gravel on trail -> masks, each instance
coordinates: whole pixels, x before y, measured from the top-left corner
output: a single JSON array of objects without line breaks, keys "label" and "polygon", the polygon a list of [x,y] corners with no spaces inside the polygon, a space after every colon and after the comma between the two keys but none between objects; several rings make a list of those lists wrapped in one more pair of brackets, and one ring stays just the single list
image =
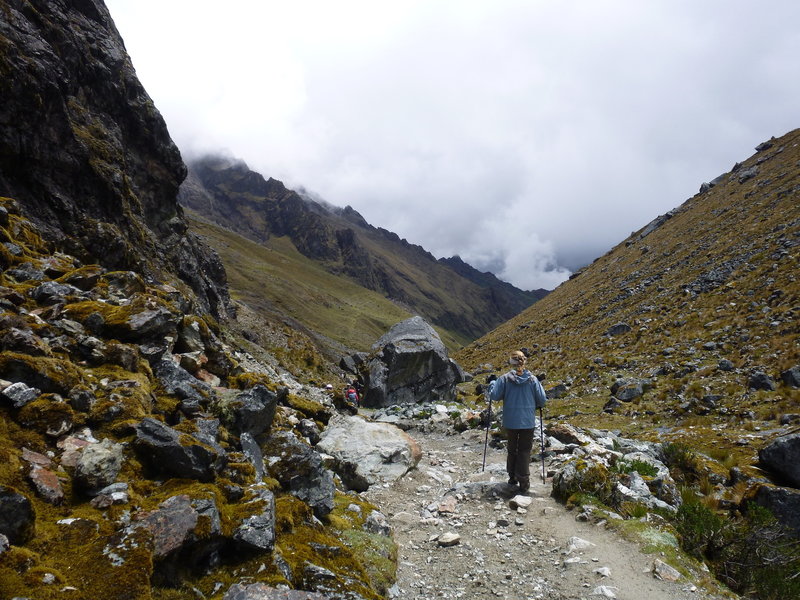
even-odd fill
[{"label": "gravel on trail", "polygon": [[[550,497],[551,481],[541,482],[541,462],[531,463],[531,488],[526,497],[517,496],[507,483],[504,450],[489,447],[483,472],[484,435],[477,429],[458,434],[414,430],[408,432],[421,446],[422,458],[416,469],[391,484],[374,485],[363,495],[378,506],[390,522],[399,548],[397,582],[390,591],[389,598],[408,600],[443,598],[531,600],[535,599],[562,600],[617,598],[624,600],[706,600],[721,598],[681,577],[674,581],[661,580],[652,573],[661,556],[642,553],[638,546],[598,523],[576,521],[576,515]],[[675,574],[666,567],[665,579]]]}]

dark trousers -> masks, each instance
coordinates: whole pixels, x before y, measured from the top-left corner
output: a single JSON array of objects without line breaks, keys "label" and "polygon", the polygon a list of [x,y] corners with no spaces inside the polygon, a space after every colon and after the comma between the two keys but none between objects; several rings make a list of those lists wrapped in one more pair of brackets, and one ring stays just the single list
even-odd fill
[{"label": "dark trousers", "polygon": [[529,483],[530,476],[529,471],[533,441],[534,429],[507,429],[508,444],[507,467],[507,472],[510,477],[516,479],[519,484],[523,485]]}]

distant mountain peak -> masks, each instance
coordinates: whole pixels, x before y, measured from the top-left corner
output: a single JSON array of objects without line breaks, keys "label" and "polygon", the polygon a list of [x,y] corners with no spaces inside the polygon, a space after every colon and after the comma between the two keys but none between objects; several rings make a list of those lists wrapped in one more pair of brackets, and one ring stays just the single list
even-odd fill
[{"label": "distant mountain peak", "polygon": [[516,314],[540,298],[544,293],[522,291],[488,273],[482,274],[462,261],[439,261],[427,250],[404,239],[388,229],[373,226],[351,206],[340,208],[332,206],[317,195],[303,188],[298,191],[287,189],[283,183],[242,167],[243,162],[213,156],[191,162],[189,176],[181,191],[181,202],[216,223],[260,243],[274,236],[287,236],[303,255],[320,263],[329,272],[344,275],[425,317],[432,323],[457,333],[461,340],[469,341]]}]

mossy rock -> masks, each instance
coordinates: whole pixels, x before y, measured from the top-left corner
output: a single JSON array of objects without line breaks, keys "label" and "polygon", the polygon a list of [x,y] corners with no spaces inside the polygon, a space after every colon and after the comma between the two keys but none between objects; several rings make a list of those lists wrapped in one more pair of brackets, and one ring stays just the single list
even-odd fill
[{"label": "mossy rock", "polygon": [[300,589],[314,589],[314,583],[309,579],[308,564],[324,568],[333,573],[336,577],[326,583],[327,590],[315,590],[337,596],[349,592],[354,592],[367,600],[381,600],[384,596],[373,583],[372,578],[354,550],[329,533],[321,525],[312,522],[313,512],[304,503],[290,496],[276,498],[276,550],[283,556],[291,571],[293,587]]},{"label": "mossy rock", "polygon": [[0,377],[13,382],[23,382],[46,393],[55,393],[67,395],[71,389],[78,385],[85,385],[85,375],[83,370],[70,361],[47,357],[35,357],[25,354],[10,352],[5,352],[0,355]]},{"label": "mossy rock", "polygon": [[105,270],[98,265],[86,265],[70,271],[56,279],[57,282],[72,285],[84,291],[88,291],[92,289],[96,286]]},{"label": "mossy rock", "polygon": [[[64,308],[64,314],[69,318],[80,322],[91,331],[99,331],[102,335],[122,341],[139,342],[145,337],[152,334],[163,334],[176,331],[178,318],[175,308],[164,301],[153,296],[144,294],[135,294],[128,305],[120,306],[94,301],[85,301],[67,304]],[[143,316],[156,314],[160,313],[160,319],[153,319],[148,325],[143,325],[140,321]]]},{"label": "mossy rock", "polygon": [[[330,527],[337,531],[337,535],[354,554],[364,567],[374,588],[382,594],[386,594],[388,590],[396,581],[398,548],[393,538],[364,530],[365,519],[378,508],[356,495],[337,492],[335,500],[336,507],[328,516]],[[356,511],[348,510],[353,504],[361,510]]]},{"label": "mossy rock", "polygon": [[244,390],[249,389],[258,384],[263,385],[275,393],[279,386],[268,377],[267,375],[253,372],[245,372],[232,377],[228,380],[230,386],[240,390]]},{"label": "mossy rock", "polygon": [[17,419],[22,426],[40,433],[52,436],[61,435],[67,431],[72,429],[76,421],[76,415],[71,406],[58,395],[48,394],[43,394],[20,409]]},{"label": "mossy rock", "polygon": [[293,394],[288,394],[285,400],[285,404],[306,416],[307,418],[327,424],[331,416],[331,410],[322,404],[306,398],[302,398]]},{"label": "mossy rock", "polygon": [[562,501],[567,501],[576,494],[587,494],[597,497],[603,504],[610,504],[613,481],[612,475],[607,467],[597,462],[579,459],[569,461],[561,471],[555,476],[553,484],[553,496]]}]

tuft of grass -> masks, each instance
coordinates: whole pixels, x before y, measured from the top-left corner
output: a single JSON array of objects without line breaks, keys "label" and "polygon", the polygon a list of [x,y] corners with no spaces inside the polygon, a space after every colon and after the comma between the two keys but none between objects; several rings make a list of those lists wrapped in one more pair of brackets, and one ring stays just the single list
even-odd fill
[{"label": "tuft of grass", "polygon": [[620,460],[611,468],[612,472],[628,474],[634,471],[643,476],[650,477],[656,477],[658,473],[658,469],[650,463],[636,459],[629,461]]}]

